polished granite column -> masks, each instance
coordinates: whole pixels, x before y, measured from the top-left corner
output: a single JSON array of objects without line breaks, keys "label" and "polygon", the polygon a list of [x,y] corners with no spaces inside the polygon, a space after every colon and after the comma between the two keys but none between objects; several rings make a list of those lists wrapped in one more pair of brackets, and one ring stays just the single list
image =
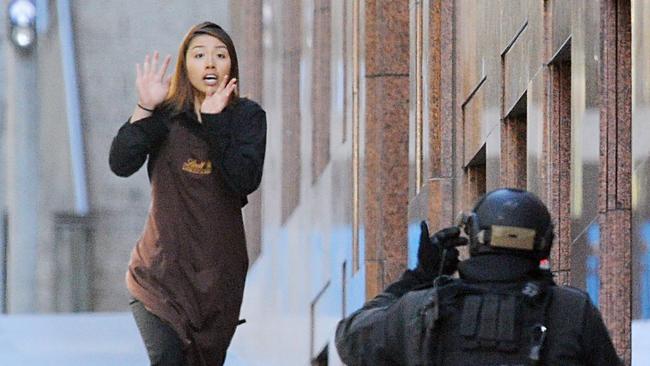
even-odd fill
[{"label": "polished granite column", "polygon": [[429,195],[427,204],[428,210],[427,218],[433,229],[453,225],[454,215],[454,172],[455,160],[454,153],[456,128],[455,130],[454,89],[454,65],[453,61],[454,53],[454,38],[453,34],[454,20],[454,3],[450,0],[431,2],[430,29],[437,33],[431,35],[431,43],[429,48],[432,53],[429,57],[430,68],[436,72],[431,72],[430,82],[430,129],[429,133],[430,147],[431,172],[424,176],[427,180],[425,185]]},{"label": "polished granite column", "polygon": [[366,176],[365,235],[366,297],[372,297],[397,278],[406,266],[407,250],[408,171],[409,91],[409,3],[405,1],[369,0],[365,2],[365,58],[366,72],[365,76],[366,90],[366,142],[365,146]]},{"label": "polished granite column", "polygon": [[616,349],[629,366],[631,359],[631,296],[632,292],[631,253],[631,172],[632,87],[631,68],[631,5],[629,0],[602,0],[601,5],[601,54],[600,99],[601,103],[600,116],[601,120],[600,159],[601,172],[600,177],[599,209],[601,226],[601,308],[605,322],[610,330]]}]

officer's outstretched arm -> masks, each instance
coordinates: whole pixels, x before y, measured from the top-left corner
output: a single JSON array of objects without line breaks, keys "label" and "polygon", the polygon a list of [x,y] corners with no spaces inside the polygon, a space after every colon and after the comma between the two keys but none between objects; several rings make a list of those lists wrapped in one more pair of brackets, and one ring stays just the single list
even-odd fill
[{"label": "officer's outstretched arm", "polygon": [[336,346],[340,356],[347,366],[373,365],[392,366],[419,365],[417,358],[421,354],[421,350],[425,345],[424,335],[421,330],[426,319],[423,312],[431,302],[434,289],[425,287],[418,291],[410,291],[421,283],[414,271],[408,269],[399,280],[391,285],[382,293],[367,303],[363,307],[339,322],[336,332]]},{"label": "officer's outstretched arm", "polygon": [[342,361],[349,366],[374,365],[397,365],[387,353],[386,336],[385,330],[387,309],[399,298],[393,294],[384,292],[365,304],[363,307],[338,323],[335,340],[337,350]]},{"label": "officer's outstretched arm", "polygon": [[455,247],[466,243],[466,239],[459,237],[460,230],[456,227],[441,230],[430,237],[427,224],[423,221],[421,225],[421,233],[418,251],[418,263],[415,269],[405,271],[398,281],[391,284],[380,294],[348,317],[339,322],[336,333],[336,346],[342,360],[349,366],[360,365],[404,365],[405,347],[400,344],[412,335],[405,328],[407,324],[414,324],[413,320],[420,314],[407,315],[421,307],[421,302],[429,301],[426,292],[418,292],[403,296],[416,289],[423,289],[432,284],[433,279],[441,272],[445,274],[452,274],[456,271],[458,262],[458,252]]},{"label": "officer's outstretched arm", "polygon": [[342,361],[349,366],[374,365],[404,365],[398,360],[393,359],[398,356],[388,350],[395,347],[396,337],[387,337],[388,332],[393,334],[400,325],[391,324],[396,322],[395,313],[396,305],[405,294],[415,288],[422,286],[423,282],[422,278],[412,270],[406,270],[398,281],[391,284],[380,294],[368,302],[361,308],[339,322],[337,327],[335,340],[338,353]]}]

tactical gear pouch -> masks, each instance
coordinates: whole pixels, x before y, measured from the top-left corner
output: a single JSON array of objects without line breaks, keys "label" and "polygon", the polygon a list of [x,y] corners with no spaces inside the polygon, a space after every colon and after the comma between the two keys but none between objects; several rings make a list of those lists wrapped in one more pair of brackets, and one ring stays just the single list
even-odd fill
[{"label": "tactical gear pouch", "polygon": [[511,284],[493,283],[468,284],[460,280],[455,280],[437,289],[437,309],[432,310],[432,304],[428,305],[429,312],[438,315],[434,329],[428,338],[433,342],[429,355],[436,360],[431,364],[450,366],[481,365],[518,366],[537,364],[544,339],[546,310],[548,306],[551,291],[546,291],[550,283],[532,282]]}]

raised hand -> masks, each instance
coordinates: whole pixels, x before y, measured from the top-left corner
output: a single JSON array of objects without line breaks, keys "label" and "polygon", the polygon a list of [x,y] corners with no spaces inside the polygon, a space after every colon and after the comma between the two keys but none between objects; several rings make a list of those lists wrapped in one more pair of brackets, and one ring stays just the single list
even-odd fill
[{"label": "raised hand", "polygon": [[[432,236],[429,235],[428,226],[425,221],[421,221],[421,233],[417,255],[418,261],[415,271],[426,277],[432,279],[440,273],[451,275],[457,270],[459,252],[455,247],[467,244],[467,239],[460,236],[460,230],[456,227],[445,228],[437,232]],[[442,261],[443,252],[445,256],[444,261]]]},{"label": "raised hand", "polygon": [[233,93],[237,86],[237,78],[229,79],[227,74],[221,81],[219,85],[209,89],[206,96],[201,105],[200,110],[201,113],[213,114],[220,113],[227,105]]},{"label": "raised hand", "polygon": [[167,69],[171,60],[171,56],[167,54],[160,68],[158,68],[159,54],[156,50],[151,60],[149,54],[146,55],[143,65],[136,64],[136,85],[138,96],[138,104],[143,107],[152,110],[162,102],[163,102],[169,90],[171,79],[171,75],[166,75]]}]

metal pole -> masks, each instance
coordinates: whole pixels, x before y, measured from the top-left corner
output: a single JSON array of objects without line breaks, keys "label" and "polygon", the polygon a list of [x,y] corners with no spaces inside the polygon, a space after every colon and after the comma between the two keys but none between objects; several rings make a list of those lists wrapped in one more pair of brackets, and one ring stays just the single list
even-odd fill
[{"label": "metal pole", "polygon": [[77,75],[75,67],[75,54],[70,3],[68,0],[58,0],[57,5],[58,25],[61,48],[66,101],[66,108],[68,119],[68,126],[70,145],[70,155],[72,167],[75,197],[75,213],[81,216],[87,215],[89,211],[89,207],[87,195],[86,166],[85,168],[84,148],[78,90]]}]

